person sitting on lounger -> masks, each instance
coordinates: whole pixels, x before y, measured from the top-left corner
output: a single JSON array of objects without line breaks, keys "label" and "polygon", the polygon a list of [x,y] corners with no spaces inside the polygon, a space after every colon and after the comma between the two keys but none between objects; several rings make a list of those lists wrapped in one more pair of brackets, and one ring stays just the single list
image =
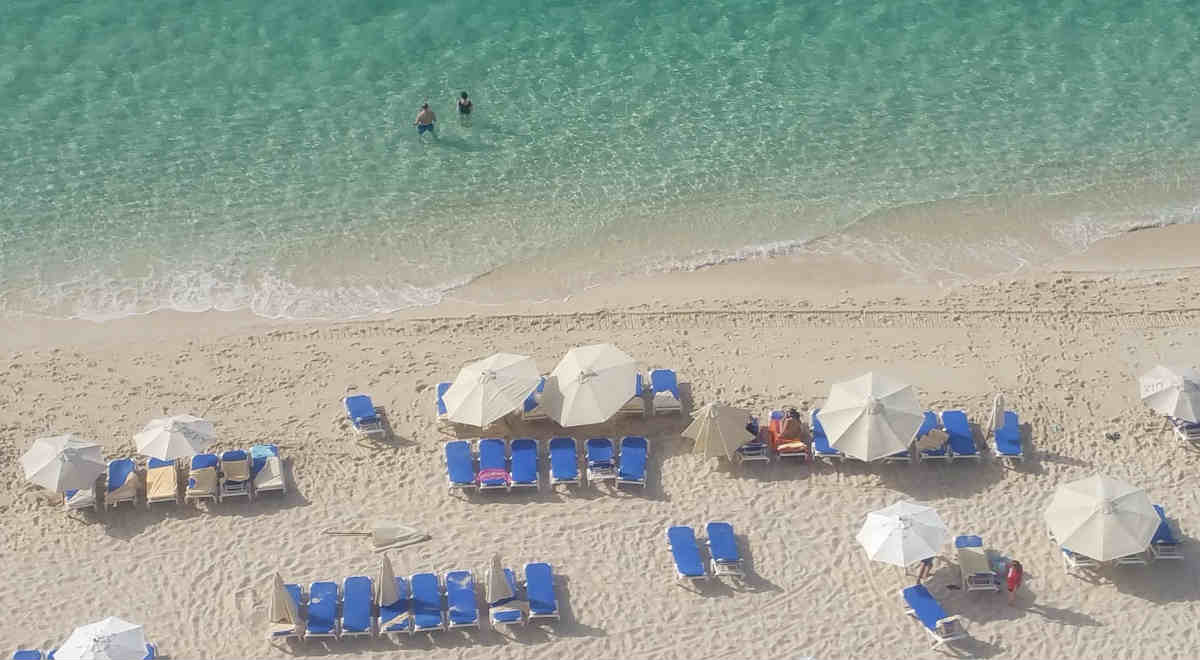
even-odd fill
[{"label": "person sitting on lounger", "polygon": [[801,441],[804,440],[804,426],[800,415],[796,408],[793,407],[788,410],[782,425],[780,435],[780,439],[787,442]]}]

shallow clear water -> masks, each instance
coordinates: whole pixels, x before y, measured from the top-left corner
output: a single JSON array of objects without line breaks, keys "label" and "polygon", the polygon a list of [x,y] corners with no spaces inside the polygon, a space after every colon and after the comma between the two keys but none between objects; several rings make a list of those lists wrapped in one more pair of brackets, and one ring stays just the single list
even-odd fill
[{"label": "shallow clear water", "polygon": [[[6,314],[107,317],[158,309],[251,309],[263,315],[338,318],[430,303],[473,275],[526,259],[583,258],[588,280],[651,268],[684,267],[796,246],[862,222],[878,224],[881,240],[894,210],[949,201],[1017,199],[1035,211],[1010,217],[997,248],[1025,252],[1045,234],[1058,238],[1046,251],[1071,249],[1130,223],[1197,220],[1200,197],[1190,187],[1200,176],[1200,3],[1182,0],[978,3],[946,0],[749,1],[406,3],[367,2],[56,2],[29,0],[0,4],[0,309]],[[439,113],[440,139],[420,142],[411,123],[424,99]],[[477,103],[470,127],[459,124],[452,101],[464,89]],[[995,216],[961,214],[951,222],[995,224]],[[1065,212],[1053,203],[1066,193],[1083,199]]]}]

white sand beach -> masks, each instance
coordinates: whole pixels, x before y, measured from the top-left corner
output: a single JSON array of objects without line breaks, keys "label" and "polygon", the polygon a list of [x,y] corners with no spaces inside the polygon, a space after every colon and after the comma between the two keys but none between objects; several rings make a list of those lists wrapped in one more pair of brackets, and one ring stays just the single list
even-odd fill
[{"label": "white sand beach", "polygon": [[[484,305],[451,302],[388,319],[341,323],[272,322],[233,314],[158,314],[106,323],[5,321],[0,367],[0,561],[7,569],[0,605],[0,650],[54,647],[79,625],[110,615],[144,624],[147,637],[172,658],[325,656],[426,658],[931,657],[1184,658],[1196,655],[1195,622],[1200,615],[1200,501],[1194,481],[1200,455],[1139,401],[1135,376],[1160,362],[1200,365],[1200,230],[1186,226],[1134,232],[1046,270],[968,283],[903,283],[881,266],[786,257],[604,285],[563,303]],[[646,368],[672,367],[682,382],[686,413],[571,430],[576,437],[638,433],[651,439],[647,489],[580,488],[461,496],[448,495],[432,389],[467,363],[498,351],[532,355],[545,372],[572,346],[612,341]],[[834,382],[873,370],[913,383],[925,408],[966,410],[980,443],[993,395],[1001,391],[1021,418],[1027,461],[1010,468],[987,454],[978,464],[733,465],[697,456],[681,434],[689,410],[716,400],[755,410],[820,406]],[[398,574],[470,568],[480,576],[495,551],[514,569],[536,560],[553,565],[562,620],[505,634],[491,630],[418,635],[397,645],[385,640],[312,641],[274,648],[264,639],[272,574],[299,584],[376,573],[379,558],[366,540],[323,536],[323,528],[365,528],[375,519],[402,520],[431,534],[431,541],[389,553]],[[165,505],[67,516],[59,497],[24,481],[17,458],[40,436],[70,432],[103,443],[110,458],[134,455],[133,434],[162,414],[192,413],[215,423],[218,450],[275,442],[288,460],[289,493],[198,507]],[[970,638],[935,651],[919,623],[905,614],[898,592],[913,581],[898,569],[868,560],[854,538],[867,513],[906,498],[934,506],[954,534],[979,534],[987,547],[1024,563],[1026,579],[1013,608],[1002,595],[947,589],[960,580],[949,542],[928,585],[948,612],[967,619]],[[1091,577],[1067,576],[1041,516],[1057,484],[1100,472],[1145,488],[1183,533],[1186,560],[1103,569]],[[750,573],[744,585],[716,580],[694,592],[676,584],[664,534],[669,525],[703,526],[714,519],[732,522]],[[391,433],[382,441],[352,435],[339,400],[352,384],[384,408]],[[546,439],[558,429],[545,421],[515,428],[517,434]]]}]

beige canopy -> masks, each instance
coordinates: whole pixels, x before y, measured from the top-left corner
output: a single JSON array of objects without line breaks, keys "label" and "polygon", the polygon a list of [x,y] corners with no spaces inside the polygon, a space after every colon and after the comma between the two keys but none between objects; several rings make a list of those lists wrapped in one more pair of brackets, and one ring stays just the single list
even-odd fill
[{"label": "beige canopy", "polygon": [[696,440],[693,451],[709,456],[723,456],[732,461],[736,450],[754,438],[746,428],[749,418],[750,411],[715,402],[702,407],[694,415],[694,420],[683,432],[682,436]]}]

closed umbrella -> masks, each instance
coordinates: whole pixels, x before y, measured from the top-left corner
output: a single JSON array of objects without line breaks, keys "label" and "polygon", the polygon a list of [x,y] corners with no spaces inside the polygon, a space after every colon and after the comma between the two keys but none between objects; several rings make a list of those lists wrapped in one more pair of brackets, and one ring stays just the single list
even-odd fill
[{"label": "closed umbrella", "polygon": [[269,614],[271,624],[290,624],[295,627],[299,620],[299,616],[296,603],[286,589],[282,579],[277,572],[273,579],[270,610]]},{"label": "closed umbrella", "polygon": [[101,455],[101,445],[68,434],[53,437],[37,439],[20,459],[26,478],[38,485],[57,492],[93,488],[98,476],[106,471],[106,463]]},{"label": "closed umbrella", "polygon": [[487,602],[492,606],[502,605],[513,599],[515,596],[503,569],[500,556],[497,552],[492,558],[487,574],[486,594]]},{"label": "closed umbrella", "polygon": [[1050,532],[1062,547],[1099,561],[1107,561],[1147,550],[1160,521],[1147,494],[1141,489],[1124,482],[1101,475],[1094,476],[1062,485],[1056,491],[1044,516]]},{"label": "closed umbrella", "polygon": [[76,628],[67,640],[60,645],[55,654],[56,660],[140,660],[147,655],[146,643],[142,626],[128,622],[116,617],[109,617],[100,621]]},{"label": "closed umbrella", "polygon": [[204,452],[214,440],[214,428],[211,422],[194,416],[185,414],[151,420],[142,431],[134,435],[137,450],[141,454],[166,461],[189,457]]},{"label": "closed umbrella", "polygon": [[544,391],[542,403],[548,415],[564,427],[602,423],[612,418],[636,393],[637,368],[633,358],[611,344],[598,344],[573,348],[562,359],[548,378]]},{"label": "closed umbrella", "polygon": [[381,558],[381,564],[378,579],[376,583],[376,603],[381,606],[391,605],[397,602],[400,598],[396,583],[394,571],[392,564],[389,558],[386,555]]},{"label": "closed umbrella", "polygon": [[924,419],[924,413],[911,386],[873,372],[851,380],[833,385],[826,403],[817,416],[832,446],[848,456],[866,461],[872,461],[906,450]]},{"label": "closed umbrella", "polygon": [[693,422],[683,431],[682,436],[696,440],[693,451],[709,456],[723,456],[732,460],[737,450],[753,438],[746,428],[750,411],[715,402],[702,407],[695,413]]},{"label": "closed umbrella", "polygon": [[1141,399],[1155,411],[1167,416],[1195,423],[1200,421],[1200,373],[1190,367],[1158,365],[1139,378],[1139,387]]},{"label": "closed umbrella", "polygon": [[542,380],[532,357],[503,353],[499,353],[463,367],[455,380],[442,397],[450,420],[462,424],[483,427],[520,407]]},{"label": "closed umbrella", "polygon": [[934,509],[912,502],[902,501],[883,509],[869,513],[857,539],[867,552],[870,559],[903,567],[936,555],[944,542],[947,528]]}]

